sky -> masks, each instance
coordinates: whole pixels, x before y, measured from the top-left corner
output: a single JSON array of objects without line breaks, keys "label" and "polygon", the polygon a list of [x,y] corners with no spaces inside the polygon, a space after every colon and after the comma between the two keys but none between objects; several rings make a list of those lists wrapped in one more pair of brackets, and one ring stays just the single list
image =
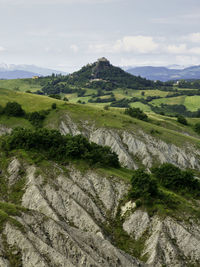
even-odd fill
[{"label": "sky", "polygon": [[177,64],[183,66],[200,65],[200,0],[0,0],[0,61],[9,64],[31,64],[71,72],[77,70],[82,66],[95,61],[101,57],[106,57],[114,65],[127,67],[128,66],[167,66]]}]

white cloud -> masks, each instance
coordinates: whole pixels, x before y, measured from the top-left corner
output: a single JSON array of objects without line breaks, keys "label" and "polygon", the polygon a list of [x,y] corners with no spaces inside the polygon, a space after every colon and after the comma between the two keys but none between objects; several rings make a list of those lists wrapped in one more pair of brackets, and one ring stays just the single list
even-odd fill
[{"label": "white cloud", "polygon": [[186,66],[197,65],[199,65],[200,59],[200,58],[195,56],[189,56],[187,55],[183,56],[184,55],[179,56],[181,55],[177,56],[176,55],[175,62],[178,64]]},{"label": "white cloud", "polygon": [[79,47],[77,45],[73,44],[71,46],[70,44],[70,49],[75,53],[77,53],[79,51]]},{"label": "white cloud", "polygon": [[51,4],[49,5],[56,4],[74,4],[78,3],[83,4],[94,4],[98,3],[102,4],[106,3],[115,2],[117,1],[118,2],[123,0],[27,0],[0,0],[0,4],[13,5],[27,5],[44,4],[46,5]]},{"label": "white cloud", "polygon": [[136,58],[133,57],[129,58],[121,58],[120,63],[121,66],[161,66],[166,65],[169,63],[164,60],[155,58],[154,59],[152,58],[148,59],[144,58]]},{"label": "white cloud", "polygon": [[126,36],[112,43],[105,43],[89,45],[89,49],[91,52],[98,53],[103,53],[101,52],[108,53],[121,53],[125,52],[130,53],[130,52],[138,54],[144,54],[154,52],[159,46],[153,39],[153,37],[147,36],[137,35],[139,36]]},{"label": "white cloud", "polygon": [[194,47],[190,49],[189,52],[192,54],[200,55],[200,47]]},{"label": "white cloud", "polygon": [[120,40],[118,40],[115,44],[113,48],[115,52],[128,52],[145,53],[149,53],[154,51],[158,48],[158,44],[154,42],[153,38],[149,36],[145,36],[139,35],[137,36],[126,36]]},{"label": "white cloud", "polygon": [[182,44],[178,45],[168,45],[167,48],[167,52],[171,53],[172,54],[182,54],[187,53],[187,48],[186,44]]},{"label": "white cloud", "polygon": [[194,43],[200,43],[200,33],[198,32],[196,33],[192,33],[185,37],[184,36],[185,40],[187,40]]},{"label": "white cloud", "polygon": [[5,50],[5,48],[1,46],[0,47],[0,52],[6,51]]}]

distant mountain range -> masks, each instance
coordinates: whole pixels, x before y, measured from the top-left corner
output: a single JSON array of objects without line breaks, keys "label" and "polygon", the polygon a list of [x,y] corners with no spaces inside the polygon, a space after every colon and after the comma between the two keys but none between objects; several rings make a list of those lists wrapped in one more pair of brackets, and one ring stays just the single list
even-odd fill
[{"label": "distant mountain range", "polygon": [[45,68],[40,67],[33,65],[21,65],[9,64],[1,63],[0,66],[0,79],[8,79],[27,78],[31,78],[34,76],[47,76],[53,74],[51,73],[59,74],[61,74],[60,73],[64,75],[68,73],[66,73],[61,71]]},{"label": "distant mountain range", "polygon": [[127,72],[133,75],[140,76],[147,79],[154,80],[166,81],[171,80],[190,79],[200,79],[200,65],[198,66],[193,66],[185,68],[178,68],[177,66],[175,70],[175,68],[167,67],[153,67],[151,66],[137,67],[126,69]]}]

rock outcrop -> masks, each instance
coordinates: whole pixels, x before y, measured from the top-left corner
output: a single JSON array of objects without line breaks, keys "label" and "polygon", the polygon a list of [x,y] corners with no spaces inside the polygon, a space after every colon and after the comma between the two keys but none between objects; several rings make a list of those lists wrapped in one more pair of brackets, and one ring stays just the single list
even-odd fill
[{"label": "rock outcrop", "polygon": [[136,130],[130,131],[113,129],[109,128],[96,128],[93,124],[92,126],[83,122],[79,126],[73,122],[69,115],[63,116],[59,129],[63,135],[69,133],[73,135],[76,135],[81,133],[87,137],[91,141],[96,143],[100,145],[107,146],[111,147],[113,151],[117,153],[119,160],[122,165],[131,169],[135,169],[138,168],[138,162],[147,168],[151,168],[155,161],[161,163],[168,162],[176,165],[182,168],[187,168],[196,169],[200,170],[200,150],[196,149],[192,144],[188,143],[184,144],[184,147],[179,147],[171,143],[169,144],[159,139],[145,133],[141,130]]},{"label": "rock outcrop", "polygon": [[[0,234],[0,266],[11,266],[11,258],[24,267],[50,267],[59,266],[68,267],[73,266],[116,267],[121,266],[125,267],[144,266],[190,266],[189,264],[200,266],[200,223],[197,219],[189,224],[183,221],[177,221],[170,217],[162,218],[157,215],[150,217],[148,213],[137,208],[134,202],[121,203],[129,191],[129,184],[115,177],[107,177],[90,170],[82,172],[72,165],[62,166],[52,163],[44,167],[30,166],[26,163],[20,163],[19,159],[13,158],[8,166],[6,179],[9,185],[10,176],[14,175],[17,182],[17,174],[23,166],[25,173],[25,186],[21,204],[25,208],[20,215],[12,216],[10,220],[4,223],[3,229]],[[143,242],[140,253],[141,259],[145,258],[146,264],[134,257],[134,250],[132,255],[128,254],[116,247],[113,234],[115,226],[119,220],[119,215],[123,221],[121,231],[125,231],[129,236],[130,240],[137,242],[142,238]],[[19,223],[13,223],[13,219]],[[12,184],[16,181],[12,179]]]}]

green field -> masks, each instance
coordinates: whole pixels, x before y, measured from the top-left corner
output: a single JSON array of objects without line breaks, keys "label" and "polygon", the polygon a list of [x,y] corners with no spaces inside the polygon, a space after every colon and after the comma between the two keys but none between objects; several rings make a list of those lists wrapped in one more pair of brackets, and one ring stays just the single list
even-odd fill
[{"label": "green field", "polygon": [[39,80],[29,79],[13,79],[11,80],[0,80],[0,88],[13,90],[16,91],[20,91],[24,92],[28,90],[32,91],[36,91],[41,89],[42,88],[38,81]]},{"label": "green field", "polygon": [[133,102],[135,103],[131,103],[130,106],[135,108],[139,108],[145,112],[148,112],[153,113],[150,107],[147,105],[140,102]]},{"label": "green field", "polygon": [[178,97],[174,97],[166,98],[156,99],[150,102],[154,105],[157,106],[157,105],[160,106],[162,104],[175,105],[179,105],[184,104],[184,103],[186,96],[176,96]]},{"label": "green field", "polygon": [[196,110],[200,109],[200,96],[187,96],[185,99],[184,104],[186,107],[188,109],[192,111],[196,111]]},{"label": "green field", "polygon": [[22,105],[25,111],[29,112],[36,111],[44,109],[48,109],[51,108],[52,103],[56,103],[59,106],[64,104],[64,101],[54,99],[46,96],[42,96],[28,93],[18,92],[10,90],[0,89],[0,104],[1,106],[5,106],[7,102],[11,102],[15,101]]}]

